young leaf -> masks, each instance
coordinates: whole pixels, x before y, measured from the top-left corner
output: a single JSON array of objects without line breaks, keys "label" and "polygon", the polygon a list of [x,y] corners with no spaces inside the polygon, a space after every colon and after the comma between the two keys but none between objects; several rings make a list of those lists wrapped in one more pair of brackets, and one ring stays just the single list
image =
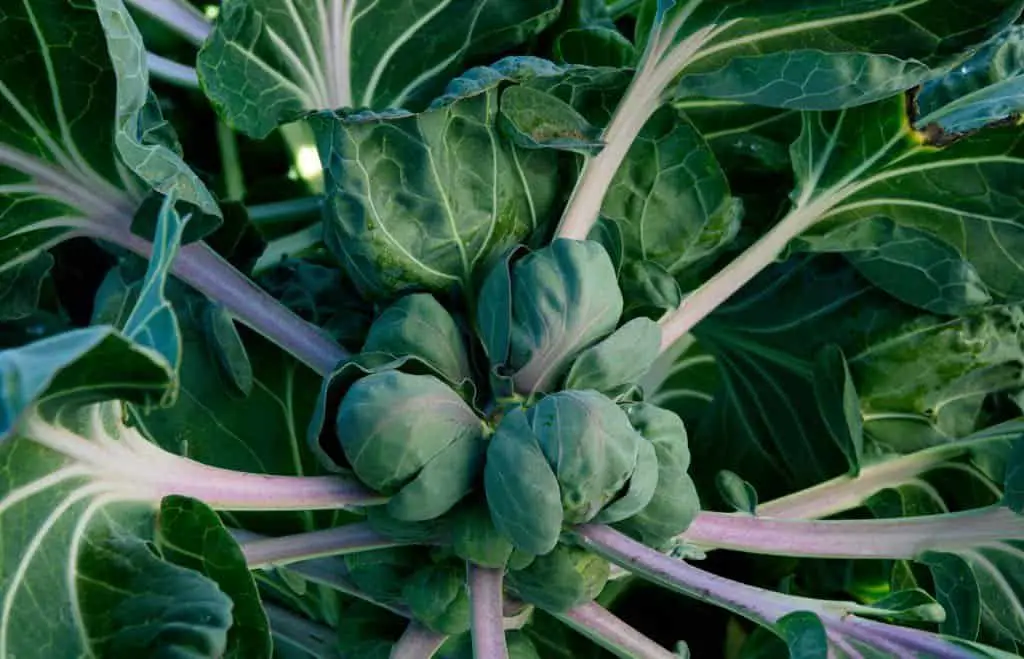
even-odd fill
[{"label": "young leaf", "polygon": [[544,227],[556,199],[559,153],[550,150],[522,149],[504,139],[497,125],[501,85],[523,77],[556,74],[559,68],[534,58],[510,58],[486,68],[474,69],[450,84],[449,92],[419,114],[401,110],[323,113],[310,117],[325,172],[328,211],[324,240],[364,296],[384,300],[408,290],[474,290],[474,275],[504,250]]},{"label": "young leaf", "polygon": [[465,565],[459,561],[450,561],[441,564],[426,566],[414,573],[402,589],[403,596],[414,616],[432,630],[449,635],[458,635],[470,630],[470,601],[467,586]]},{"label": "young leaf", "polygon": [[860,403],[854,383],[842,351],[838,346],[831,344],[821,349],[815,358],[813,378],[815,396],[819,410],[833,440],[838,443],[849,464],[849,474],[854,477],[859,474],[863,450],[863,424]]},{"label": "young leaf", "polygon": [[579,352],[611,332],[617,324],[622,311],[622,298],[619,292],[613,267],[604,249],[598,243],[557,240],[549,246],[532,253],[515,263],[512,273],[512,284],[510,342],[507,367],[512,372],[517,391],[531,395],[552,390]]},{"label": "young leaf", "polygon": [[723,470],[716,474],[715,481],[718,493],[722,500],[739,512],[753,515],[757,514],[758,496],[756,488],[737,474],[728,470]]},{"label": "young leaf", "polygon": [[[215,28],[199,53],[198,72],[206,93],[231,125],[253,137],[263,138],[279,124],[291,121],[307,111],[362,107],[377,109],[423,106],[469,58],[480,59],[518,45],[544,28],[555,18],[560,4],[554,0],[530,0],[509,5],[488,0],[474,0],[469,6],[446,1],[427,6],[408,1],[387,7],[365,0],[336,0],[280,6],[266,0],[227,0],[222,6]],[[256,96],[240,90],[261,90]]]},{"label": "young leaf", "polygon": [[608,562],[591,553],[579,548],[560,544],[554,551],[538,557],[524,570],[508,572],[507,581],[510,587],[524,600],[547,610],[561,612],[579,604],[593,600],[605,586],[609,575]]},{"label": "young leaf", "polygon": [[637,318],[624,325],[602,341],[581,353],[572,364],[565,382],[565,389],[592,389],[613,396],[625,386],[636,384],[640,377],[647,372],[660,352],[660,328],[652,321],[646,318]]},{"label": "young leaf", "polygon": [[189,569],[210,579],[231,599],[231,625],[227,635],[227,652],[222,656],[238,659],[270,657],[272,652],[269,624],[252,575],[247,566],[241,549],[214,511],[197,500],[172,495],[162,500],[159,514],[157,544],[165,560]]},{"label": "young leaf", "polygon": [[488,507],[495,525],[512,543],[515,547],[531,554],[543,555],[552,550],[558,542],[563,522],[563,514],[558,481],[540,446],[525,413],[520,409],[515,409],[504,415],[488,444],[484,475],[484,483]]},{"label": "young leaf", "polygon": [[426,294],[415,294],[401,298],[381,313],[372,324],[362,348],[362,352],[386,352],[396,357],[413,356],[418,357],[438,370],[451,384],[456,385],[471,377],[471,373],[463,336],[451,315],[434,297]]}]

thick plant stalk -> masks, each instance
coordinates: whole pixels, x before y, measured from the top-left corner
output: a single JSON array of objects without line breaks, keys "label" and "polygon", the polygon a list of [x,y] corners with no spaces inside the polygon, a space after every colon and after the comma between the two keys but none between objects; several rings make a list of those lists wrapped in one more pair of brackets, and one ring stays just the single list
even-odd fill
[{"label": "thick plant stalk", "polygon": [[256,539],[241,543],[241,547],[247,563],[251,569],[255,569],[280,566],[300,561],[411,544],[407,542],[397,541],[379,534],[366,523],[356,523],[333,528],[279,537]]},{"label": "thick plant stalk", "polygon": [[201,13],[184,0],[126,0],[129,4],[159,21],[197,46],[201,46],[212,31],[211,25]]},{"label": "thick plant stalk", "polygon": [[291,646],[309,653],[313,656],[324,657],[331,656],[336,651],[337,641],[337,633],[333,629],[315,623],[304,617],[295,614],[279,606],[264,602],[263,607],[267,615],[272,634],[277,642]]},{"label": "thick plant stalk", "polygon": [[787,614],[806,611],[818,615],[830,639],[845,637],[858,640],[877,648],[883,647],[899,655],[901,650],[912,650],[926,655],[947,659],[973,659],[976,655],[937,636],[920,630],[866,620],[855,615],[863,607],[852,602],[838,602],[786,595],[726,579],[660,553],[606,526],[590,525],[577,528],[576,533],[585,546],[607,559],[652,582],[696,599],[716,605],[758,624],[773,628]]},{"label": "thick plant stalk", "polygon": [[[172,273],[204,295],[221,304],[239,321],[255,330],[304,363],[320,375],[328,375],[339,362],[346,360],[349,354],[321,329],[302,319],[241,273],[204,243],[200,241],[183,246],[173,262]],[[95,223],[89,225],[85,235],[109,241],[148,259],[152,251],[152,244],[132,233],[127,226],[115,226],[111,223]]]},{"label": "thick plant stalk", "polygon": [[741,514],[702,512],[679,538],[700,547],[723,549],[767,555],[855,559],[912,559],[928,550],[951,550],[1005,540],[1024,539],[1024,518],[1001,505],[964,512],[894,519],[850,520],[813,520],[777,519]]},{"label": "thick plant stalk", "polygon": [[189,89],[199,89],[198,76],[195,69],[189,66],[178,63],[151,52],[147,52],[147,67],[152,77],[165,82]]},{"label": "thick plant stalk", "polygon": [[471,633],[475,659],[509,659],[508,651],[505,637],[503,619],[503,596],[502,591],[503,571],[499,569],[485,568],[468,563],[467,571],[472,612]]},{"label": "thick plant stalk", "polygon": [[428,659],[434,656],[447,639],[447,636],[430,630],[416,622],[410,622],[400,638],[391,651],[390,659]]},{"label": "thick plant stalk", "polygon": [[588,602],[561,613],[552,613],[556,618],[611,652],[624,659],[678,659],[677,655],[667,650],[625,623],[606,609],[595,602]]}]

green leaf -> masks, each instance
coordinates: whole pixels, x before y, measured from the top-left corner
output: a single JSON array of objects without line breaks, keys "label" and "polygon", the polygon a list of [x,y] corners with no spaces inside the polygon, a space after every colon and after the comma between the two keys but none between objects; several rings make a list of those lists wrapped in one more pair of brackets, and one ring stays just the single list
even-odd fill
[{"label": "green leaf", "polygon": [[[92,587],[81,603],[83,620],[96,641],[89,650],[99,656],[151,656],[155,654],[198,659],[235,656],[228,642],[229,630],[233,627],[232,602],[212,580],[192,570],[159,559],[140,538],[114,536],[104,543],[87,546],[81,559],[81,578]],[[67,653],[74,645],[57,645],[59,639],[51,638],[50,643]],[[270,656],[265,652],[254,656]]]},{"label": "green leaf", "polygon": [[[801,236],[799,244],[811,250],[848,252],[874,249],[894,237],[905,239],[923,235],[948,247],[943,252],[930,247],[891,249],[885,255],[904,267],[876,272],[867,268],[863,272],[872,282],[907,302],[926,308],[936,308],[936,292],[952,294],[951,309],[961,309],[980,299],[982,286],[992,298],[1011,301],[1024,299],[1020,265],[1010,256],[1024,233],[1024,205],[1020,205],[1020,174],[1024,172],[1024,143],[1016,127],[993,128],[942,148],[930,146],[908,128],[904,98],[899,97],[852,110],[805,115],[803,132],[792,148],[797,185],[794,195],[798,215],[804,213],[812,227]],[[935,281],[912,289],[899,279],[913,266]],[[953,252],[977,273],[976,281],[970,271],[945,264]],[[896,235],[896,228],[912,229],[911,234]]]},{"label": "green leaf", "polygon": [[966,548],[941,552],[926,552],[920,558],[931,570],[935,583],[937,599],[947,611],[947,621],[939,628],[945,633],[969,640],[987,640],[992,639],[1024,645],[1024,540],[1005,540]]},{"label": "green leaf", "polygon": [[660,352],[661,329],[656,323],[646,318],[637,318],[624,325],[602,341],[581,353],[574,361],[566,378],[565,389],[590,389],[609,395],[616,395],[625,386],[635,385],[642,375],[648,371]]},{"label": "green leaf", "polygon": [[[790,172],[789,146],[800,132],[800,111],[779,109],[716,99],[683,99],[672,104],[679,110],[683,111],[704,138],[724,170],[730,174],[785,172]],[[733,185],[743,181],[731,180]]]},{"label": "green leaf", "polygon": [[559,544],[552,552],[537,557],[525,570],[510,571],[506,578],[508,585],[525,601],[550,611],[559,612],[592,600],[600,593],[608,580],[610,569],[607,561],[581,548]]},{"label": "green leaf", "polygon": [[[893,592],[879,600],[872,602],[870,606],[878,611],[878,615],[893,620],[919,622],[943,622],[946,617],[944,608],[929,594],[925,591],[920,589],[910,589]],[[867,611],[861,611],[861,615],[865,615]]]},{"label": "green leaf", "polygon": [[796,612],[785,615],[777,621],[775,627],[780,636],[784,639],[789,650],[789,659],[818,659],[829,655],[829,645],[825,626],[816,614],[809,612]]},{"label": "green leaf", "polygon": [[509,58],[490,67],[471,70],[450,84],[449,93],[418,114],[402,110],[322,113],[310,117],[324,168],[328,210],[324,242],[345,268],[357,289],[368,298],[385,299],[408,290],[475,289],[474,276],[506,249],[545,227],[557,199],[559,153],[548,149],[522,149],[504,139],[498,127],[501,85],[533,75],[554,75],[560,70],[550,63],[532,58]]},{"label": "green leaf", "polygon": [[227,635],[227,651],[221,656],[241,659],[270,657],[272,652],[269,624],[252,575],[247,566],[241,549],[214,511],[197,500],[172,495],[162,501],[159,515],[158,546],[165,559],[203,575],[215,583],[231,600],[231,625]]},{"label": "green leaf", "polygon": [[[595,518],[599,511],[619,495],[636,469],[639,446],[643,439],[633,427],[624,411],[607,398],[593,391],[563,391],[547,396],[526,412],[537,441],[558,481],[565,521],[571,524],[585,523]],[[522,470],[512,478],[531,478],[532,474]],[[647,490],[648,501],[652,492]]]},{"label": "green leaf", "polygon": [[220,223],[222,213],[211,193],[184,161],[174,130],[162,117],[157,99],[150,91],[146,61],[147,53],[140,33],[122,0],[95,0],[113,70],[118,82],[116,90],[116,130],[113,141],[124,164],[150,188],[193,207],[205,216],[200,230],[200,221],[190,227],[191,239],[195,239],[213,231]]},{"label": "green leaf", "polygon": [[386,309],[374,320],[362,349],[363,352],[385,352],[397,357],[410,356],[418,357],[438,370],[453,385],[472,377],[463,336],[451,315],[434,297],[426,294],[414,294],[402,298]]},{"label": "green leaf", "polygon": [[[38,253],[68,238],[71,233],[114,227],[127,228],[140,195],[118,159],[114,147],[116,80],[105,45],[102,28],[93,3],[61,4],[59,8],[18,1],[5,7],[0,36],[6,54],[0,63],[0,218],[0,271],[18,267],[33,260]],[[65,47],[73,37],[75,48]]]},{"label": "green leaf", "polygon": [[813,377],[815,397],[822,417],[833,439],[839,446],[848,461],[850,475],[856,477],[860,472],[863,449],[863,424],[860,401],[842,350],[833,343],[821,349],[815,358]]},{"label": "green leaf", "polygon": [[917,559],[929,567],[934,581],[937,599],[947,613],[946,619],[940,626],[940,630],[944,633],[968,639],[976,639],[980,626],[982,605],[979,585],[974,577],[970,566],[965,559],[955,554],[932,552],[928,552]]},{"label": "green leaf", "polygon": [[679,417],[670,411],[645,403],[628,405],[626,409],[631,424],[643,438],[653,446],[657,460],[658,472],[657,483],[652,497],[641,511],[627,519],[616,524],[616,528],[638,539],[649,546],[660,547],[685,530],[700,510],[700,503],[693,481],[689,475],[690,457],[685,427]]},{"label": "green leaf", "polygon": [[575,151],[588,156],[599,152],[603,146],[600,137],[601,130],[591,124],[569,104],[550,94],[535,88],[523,85],[509,88],[501,97],[500,111],[504,128],[516,145],[527,149],[550,148]]},{"label": "green leaf", "polygon": [[[965,49],[981,42],[1012,22],[1021,8],[1005,1],[989,0],[965,8],[949,0],[927,0],[911,3],[886,0],[853,3],[809,0],[769,4],[752,1],[709,0],[695,5],[667,0],[648,0],[637,28],[644,30],[653,24],[650,40],[677,46],[661,53],[662,59],[672,58],[683,39],[696,35],[695,52],[684,60],[678,95],[705,96],[771,106],[807,109],[834,109],[866,103],[904,91],[931,76],[931,67],[953,64]],[[680,27],[682,16],[692,12]],[[707,34],[699,30],[713,27]]]},{"label": "green leaf", "polygon": [[590,25],[585,27],[570,29],[558,36],[553,48],[555,57],[559,62],[597,67],[628,67],[633,65],[637,58],[636,50],[631,42],[617,30],[599,25]]},{"label": "green leaf", "polygon": [[531,554],[543,555],[551,551],[558,542],[563,520],[563,514],[558,481],[541,448],[525,413],[520,409],[514,409],[503,416],[488,444],[484,474],[484,483],[488,507],[495,525],[512,543],[515,547]]},{"label": "green leaf", "polygon": [[204,316],[204,331],[218,360],[220,371],[243,396],[251,395],[254,384],[253,367],[232,315],[220,304],[208,304]]},{"label": "green leaf", "polygon": [[413,615],[431,629],[437,632],[450,635],[462,634],[469,631],[471,614],[469,594],[466,579],[466,565],[457,561],[450,561],[441,564],[424,567],[417,571],[403,587],[402,593]]},{"label": "green leaf", "polygon": [[979,129],[990,123],[1001,120],[1024,109],[1021,98],[1024,87],[1024,26],[1013,25],[988,42],[959,66],[924,84],[915,97],[917,108],[915,127],[922,128],[936,123],[946,135],[955,135]]},{"label": "green leaf", "polygon": [[756,488],[737,474],[728,470],[723,470],[717,473],[715,481],[720,497],[729,505],[738,511],[753,515],[757,514],[758,498]]},{"label": "green leaf", "polygon": [[[448,1],[424,5],[408,1],[387,7],[365,0],[353,0],[347,3],[295,3],[287,8],[266,0],[228,0],[222,5],[215,29],[200,51],[197,68],[204,89],[229,124],[253,137],[263,138],[280,123],[291,121],[306,111],[358,107],[378,109],[422,106],[471,59],[480,60],[519,45],[547,26],[556,17],[560,3],[553,0],[530,0],[510,5],[490,0],[474,0],[467,5]],[[251,95],[242,90],[261,90]]]},{"label": "green leaf", "polygon": [[367,486],[386,494],[398,494],[408,487],[413,488],[408,495],[396,497],[388,507],[392,515],[412,521],[436,517],[454,506],[469,490],[479,473],[483,423],[463,400],[443,382],[432,376],[407,374],[399,371],[387,371],[368,375],[353,384],[345,395],[337,412],[338,440],[355,473]]},{"label": "green leaf", "polygon": [[1006,471],[1004,489],[1004,504],[1019,514],[1024,515],[1024,439],[1018,438],[1015,442]]},{"label": "green leaf", "polygon": [[[622,297],[619,293],[614,270],[606,252],[597,242],[556,239],[549,246],[527,255],[515,264],[512,271],[511,324],[507,368],[511,372],[517,391],[531,395],[552,390],[570,366],[577,354],[610,333],[616,326],[622,311]],[[502,364],[491,355],[492,362]]]},{"label": "green leaf", "polygon": [[9,269],[0,269],[0,322],[24,319],[36,311],[39,301],[41,290],[54,264],[52,256],[46,252],[40,252],[27,260]]}]

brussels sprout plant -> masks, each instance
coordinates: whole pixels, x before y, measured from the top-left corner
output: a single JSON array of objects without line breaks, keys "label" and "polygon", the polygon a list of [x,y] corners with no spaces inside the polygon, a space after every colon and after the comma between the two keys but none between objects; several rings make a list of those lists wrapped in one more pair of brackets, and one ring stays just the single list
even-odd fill
[{"label": "brussels sprout plant", "polygon": [[1016,657],[1024,646],[1024,0],[93,0],[3,0],[0,25],[0,658],[110,657],[508,659],[723,657],[812,659]]}]

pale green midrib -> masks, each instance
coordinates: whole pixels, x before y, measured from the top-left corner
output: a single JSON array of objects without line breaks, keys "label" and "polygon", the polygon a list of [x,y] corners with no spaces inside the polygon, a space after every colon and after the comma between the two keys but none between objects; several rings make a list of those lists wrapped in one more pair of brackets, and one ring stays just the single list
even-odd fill
[{"label": "pale green midrib", "polygon": [[53,103],[53,107],[61,134],[62,139],[69,151],[70,156],[81,176],[94,185],[109,186],[108,182],[94,170],[85,158],[81,155],[73,138],[63,105],[60,89],[57,85],[57,76],[50,56],[49,47],[43,36],[41,28],[28,0],[21,0],[40,49],[39,53],[43,60],[47,75],[47,79]]},{"label": "pale green midrib", "polygon": [[297,88],[303,89],[309,101],[303,105],[309,109],[327,109],[326,93],[315,79],[308,67],[282,36],[277,33],[272,26],[267,25],[265,28],[269,41],[275,48],[286,64],[292,76],[299,78],[303,84],[296,84]]},{"label": "pale green midrib", "polygon": [[379,84],[382,77],[398,50],[412,39],[421,28],[451,4],[453,0],[440,0],[432,8],[425,12],[415,21],[411,24],[394,40],[387,47],[378,60],[362,95],[361,105],[368,107],[372,105]]},{"label": "pale green midrib", "polygon": [[[461,239],[459,228],[447,191],[441,178],[431,145],[424,143],[423,148],[429,165],[430,173],[436,187],[436,192],[442,203],[445,216],[452,239],[458,251],[462,265],[462,280],[467,282],[472,268],[465,246]],[[442,143],[445,139],[445,134],[441,135]]]},{"label": "pale green midrib", "polygon": [[[308,66],[311,70],[310,74],[315,82],[315,86],[320,92],[322,99],[326,100],[328,96],[328,85],[320,58],[312,42],[308,28],[299,15],[294,0],[285,0],[289,15],[293,25],[301,40]],[[321,6],[319,0],[317,0],[318,7]]]},{"label": "pale green midrib", "polygon": [[284,88],[288,90],[307,108],[316,109],[315,99],[312,98],[307,91],[283,75],[268,63],[252,51],[246,49],[236,42],[232,40],[225,39],[223,42],[227,48],[235,50],[245,58],[251,61]]},{"label": "pale green midrib", "polygon": [[820,19],[772,29],[723,41],[699,52],[687,64],[691,65],[724,50],[758,42],[777,37],[785,36],[810,30],[825,29],[840,25],[859,22],[890,15],[900,15],[906,10],[927,4],[930,0],[912,0],[903,4],[857,14],[845,15],[828,19]]}]

